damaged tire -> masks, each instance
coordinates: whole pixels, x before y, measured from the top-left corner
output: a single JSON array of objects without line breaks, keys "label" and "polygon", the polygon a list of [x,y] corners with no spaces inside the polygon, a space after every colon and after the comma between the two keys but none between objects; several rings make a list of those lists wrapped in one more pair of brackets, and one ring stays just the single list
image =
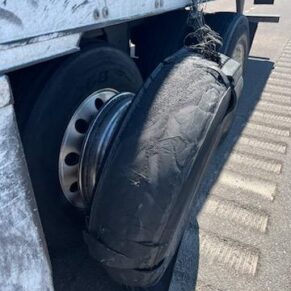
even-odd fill
[{"label": "damaged tire", "polygon": [[227,79],[215,63],[204,60],[184,49],[169,58],[154,71],[134,99],[124,120],[107,157],[100,179],[95,189],[87,231],[84,235],[91,255],[99,261],[116,281],[129,286],[148,287],[158,282],[167,268],[176,251],[189,218],[193,200],[198,189],[209,160],[220,139],[223,128],[223,121],[228,109],[231,96],[231,90]]}]

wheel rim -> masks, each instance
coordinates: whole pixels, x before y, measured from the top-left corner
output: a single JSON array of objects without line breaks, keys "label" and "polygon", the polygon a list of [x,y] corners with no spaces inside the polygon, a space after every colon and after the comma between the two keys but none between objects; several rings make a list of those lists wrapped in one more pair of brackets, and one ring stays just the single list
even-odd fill
[{"label": "wheel rim", "polygon": [[83,145],[79,171],[79,188],[84,202],[87,206],[90,206],[95,190],[99,180],[108,151],[111,147],[127,110],[133,99],[134,95],[135,94],[126,92],[115,95],[107,102],[96,117],[92,124],[84,141]]},{"label": "wheel rim", "polygon": [[95,92],[84,100],[77,109],[70,120],[65,131],[60,150],[59,161],[59,180],[63,192],[68,201],[73,205],[79,208],[85,208],[86,204],[79,189],[79,170],[82,153],[82,147],[90,126],[106,102],[119,93],[115,90],[111,89],[105,89]]},{"label": "wheel rim", "polygon": [[232,58],[242,65],[244,64],[245,60],[245,49],[243,44],[240,40],[235,47],[234,52],[233,50]]}]

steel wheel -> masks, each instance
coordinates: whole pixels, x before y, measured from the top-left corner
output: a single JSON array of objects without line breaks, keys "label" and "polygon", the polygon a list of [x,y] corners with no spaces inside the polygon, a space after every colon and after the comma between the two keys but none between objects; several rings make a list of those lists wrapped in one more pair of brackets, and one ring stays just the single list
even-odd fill
[{"label": "steel wheel", "polygon": [[85,208],[84,200],[79,188],[79,169],[83,144],[90,125],[96,117],[101,108],[107,101],[118,93],[116,90],[110,89],[103,89],[105,90],[100,90],[92,94],[82,102],[73,115],[67,126],[61,146],[59,158],[59,179],[64,194],[70,203],[79,208]]}]

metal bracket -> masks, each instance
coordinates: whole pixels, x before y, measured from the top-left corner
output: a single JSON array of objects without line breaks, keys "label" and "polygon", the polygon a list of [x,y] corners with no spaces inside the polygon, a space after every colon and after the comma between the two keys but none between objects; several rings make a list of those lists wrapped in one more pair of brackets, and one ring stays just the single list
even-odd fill
[{"label": "metal bracket", "polygon": [[245,0],[236,0],[236,9],[237,13],[243,14],[245,4]]},{"label": "metal bracket", "polygon": [[274,4],[274,0],[254,0],[254,4],[257,5],[258,3],[258,5],[262,4],[269,5],[273,5]]},{"label": "metal bracket", "polygon": [[280,19],[280,15],[262,15],[256,14],[258,15],[246,15],[247,19],[248,17],[249,22],[256,23],[262,22],[269,23],[279,23]]}]

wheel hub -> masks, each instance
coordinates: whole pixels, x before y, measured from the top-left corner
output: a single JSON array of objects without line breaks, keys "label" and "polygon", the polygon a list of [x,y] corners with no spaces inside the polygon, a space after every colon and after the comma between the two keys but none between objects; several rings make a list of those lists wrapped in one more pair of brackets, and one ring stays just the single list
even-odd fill
[{"label": "wheel hub", "polygon": [[93,196],[93,191],[100,175],[102,167],[104,163],[104,159],[109,149],[113,139],[134,96],[132,93],[119,93],[112,89],[106,89],[95,92],[85,99],[76,110],[68,124],[62,141],[59,158],[59,178],[62,190],[68,201],[75,207],[84,209],[89,206]]},{"label": "wheel hub", "polygon": [[233,53],[232,58],[235,60],[239,63],[243,65],[245,60],[245,51],[244,46],[243,44],[239,42],[236,46]]}]

